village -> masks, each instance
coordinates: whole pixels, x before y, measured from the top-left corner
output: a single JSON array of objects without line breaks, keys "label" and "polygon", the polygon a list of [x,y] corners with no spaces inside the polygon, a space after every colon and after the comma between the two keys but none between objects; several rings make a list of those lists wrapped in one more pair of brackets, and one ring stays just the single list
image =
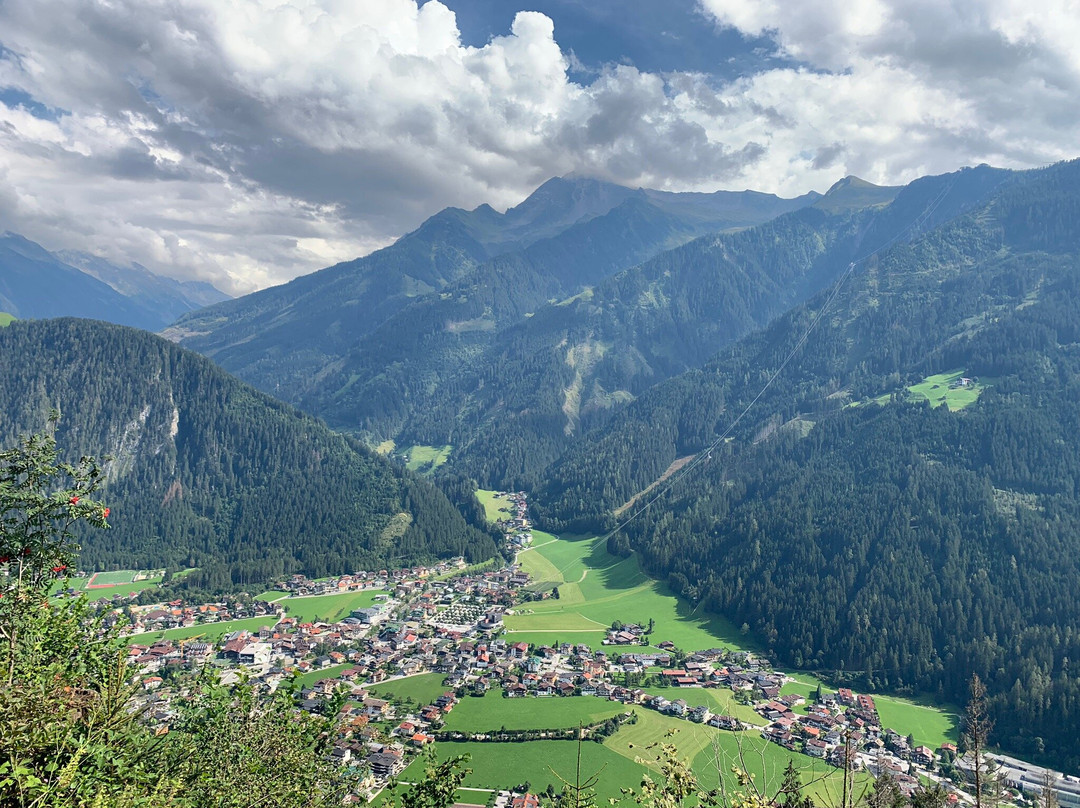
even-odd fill
[{"label": "village", "polygon": [[[670,641],[648,647],[650,627],[615,623],[600,648],[566,642],[546,646],[517,640],[504,630],[504,617],[538,594],[529,590],[530,579],[515,563],[474,571],[457,559],[428,567],[368,572],[316,581],[298,575],[277,584],[282,600],[227,599],[215,604],[188,605],[180,601],[115,609],[116,601],[104,601],[129,640],[129,660],[141,684],[140,703],[148,719],[164,730],[175,717],[174,700],[183,695],[194,672],[214,668],[224,684],[242,679],[268,691],[296,682],[298,706],[319,713],[336,697],[344,697],[333,758],[365,775],[359,799],[371,799],[401,774],[417,754],[435,741],[468,739],[470,734],[446,729],[447,717],[461,700],[497,690],[507,699],[546,699],[584,695],[625,705],[624,718],[645,709],[726,731],[751,731],[790,751],[877,776],[887,771],[907,794],[935,775],[942,760],[951,764],[958,751],[951,743],[936,749],[913,745],[905,736],[882,725],[872,697],[843,689],[811,699],[781,691],[790,678],[753,653],[723,649],[678,649]],[[371,590],[374,602],[335,621],[304,621],[286,613],[288,600]],[[751,706],[760,719],[753,722],[687,702],[680,694],[694,688],[729,688],[738,703]],[[214,640],[201,635],[140,641],[149,633],[226,623],[251,617],[269,618],[258,630],[227,631]],[[426,674],[441,677],[440,693],[426,704],[372,693]],[[504,525],[511,552],[531,541],[524,494],[512,496],[516,515]],[[950,802],[967,799],[959,789],[951,789]]]}]

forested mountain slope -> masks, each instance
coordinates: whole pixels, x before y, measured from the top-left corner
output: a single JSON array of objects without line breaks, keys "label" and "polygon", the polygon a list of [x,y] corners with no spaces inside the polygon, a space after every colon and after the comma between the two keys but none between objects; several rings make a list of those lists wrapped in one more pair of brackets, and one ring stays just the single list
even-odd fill
[{"label": "forested mountain slope", "polygon": [[[247,382],[361,435],[384,436],[400,429],[402,414],[394,401],[387,412],[364,409],[371,395],[395,396],[418,377],[410,369],[406,383],[394,380],[396,355],[434,341],[445,357],[471,353],[475,340],[485,341],[493,328],[517,320],[550,299],[563,299],[615,272],[708,231],[755,224],[816,201],[815,193],[791,201],[760,193],[675,194],[629,188],[584,178],[556,178],[544,184],[520,205],[502,214],[485,205],[473,211],[446,209],[391,246],[367,256],[181,318],[165,335],[209,357]],[[371,356],[394,356],[384,364],[391,373],[385,382],[370,370]]]},{"label": "forested mountain slope", "polygon": [[438,489],[316,421],[230,377],[205,358],[144,332],[92,321],[63,319],[14,323],[0,330],[0,442],[7,446],[17,434],[42,430],[53,407],[60,411],[57,442],[72,454],[111,455],[103,497],[111,507],[111,531],[87,535],[80,562],[89,567],[199,566],[196,582],[209,586],[256,583],[300,571],[317,576],[463,554],[474,561],[495,554],[493,538],[468,524]]},{"label": "forested mountain slope", "polygon": [[[666,252],[604,280],[577,296],[538,308],[532,315],[499,329],[493,321],[486,332],[478,326],[487,311],[497,310],[502,298],[521,294],[505,264],[456,300],[412,307],[360,346],[342,365],[340,385],[325,385],[330,396],[304,405],[343,429],[359,423],[385,437],[378,429],[400,425],[399,442],[455,446],[450,462],[490,486],[533,486],[547,465],[556,460],[584,432],[604,423],[618,408],[662,380],[705,362],[718,348],[759,327],[831,282],[855,257],[898,236],[935,201],[931,224],[950,218],[990,192],[1008,173],[984,167],[914,183],[906,189],[879,189],[848,177],[815,204],[752,228],[707,236]],[[416,308],[426,313],[404,320]],[[448,333],[452,321],[459,333]]]},{"label": "forested mountain slope", "polygon": [[[1018,175],[980,207],[907,245],[897,245],[857,267],[796,357],[726,442],[611,539],[613,550],[636,548],[653,573],[668,576],[676,589],[748,626],[785,664],[847,672],[870,686],[928,691],[961,703],[973,671],[988,680],[995,710],[997,742],[1015,751],[1049,758],[1070,769],[1080,767],[1073,739],[1080,736],[1080,683],[1070,665],[1080,652],[1080,603],[1072,595],[1080,584],[1080,161]],[[828,299],[822,295],[694,371],[653,389],[559,465],[536,505],[551,526],[568,525],[580,510],[602,517],[656,478],[672,460],[706,447],[758,393]],[[981,395],[959,412],[914,401],[906,388],[948,370],[960,372]]]}]

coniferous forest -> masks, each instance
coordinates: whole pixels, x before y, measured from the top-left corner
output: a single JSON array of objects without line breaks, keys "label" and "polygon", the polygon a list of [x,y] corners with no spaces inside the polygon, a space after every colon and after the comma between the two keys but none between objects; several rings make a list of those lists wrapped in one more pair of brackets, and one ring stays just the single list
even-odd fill
[{"label": "coniferous forest", "polygon": [[351,439],[331,431],[321,423],[235,380],[204,358],[145,332],[82,319],[17,322],[0,331],[0,437],[9,445],[17,435],[43,430],[53,409],[59,412],[56,439],[75,458],[82,454],[109,455],[104,493],[112,508],[112,529],[104,534],[86,533],[80,558],[86,568],[199,567],[186,584],[209,589],[261,584],[299,571],[316,577],[458,555],[477,561],[494,555],[497,547],[480,520],[471,526],[436,485],[393,465]]}]

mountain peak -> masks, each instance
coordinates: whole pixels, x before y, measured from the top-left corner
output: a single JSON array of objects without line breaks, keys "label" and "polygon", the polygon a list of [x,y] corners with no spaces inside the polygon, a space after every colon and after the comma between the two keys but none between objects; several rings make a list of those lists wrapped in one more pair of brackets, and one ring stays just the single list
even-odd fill
[{"label": "mountain peak", "polygon": [[901,190],[903,186],[880,186],[853,175],[848,175],[832,185],[823,197],[814,203],[814,207],[831,212],[839,212],[845,210],[854,210],[868,207],[885,205],[892,201]]}]

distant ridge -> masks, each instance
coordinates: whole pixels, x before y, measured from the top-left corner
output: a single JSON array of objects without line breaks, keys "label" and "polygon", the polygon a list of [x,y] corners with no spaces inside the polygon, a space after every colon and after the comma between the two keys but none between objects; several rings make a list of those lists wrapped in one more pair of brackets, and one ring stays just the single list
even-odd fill
[{"label": "distant ridge", "polygon": [[86,253],[51,253],[38,244],[18,234],[7,232],[0,235],[0,308],[22,319],[38,319],[63,316],[92,318],[156,331],[184,312],[228,297],[212,286],[204,283],[183,283],[156,275],[140,266],[123,267]]}]

